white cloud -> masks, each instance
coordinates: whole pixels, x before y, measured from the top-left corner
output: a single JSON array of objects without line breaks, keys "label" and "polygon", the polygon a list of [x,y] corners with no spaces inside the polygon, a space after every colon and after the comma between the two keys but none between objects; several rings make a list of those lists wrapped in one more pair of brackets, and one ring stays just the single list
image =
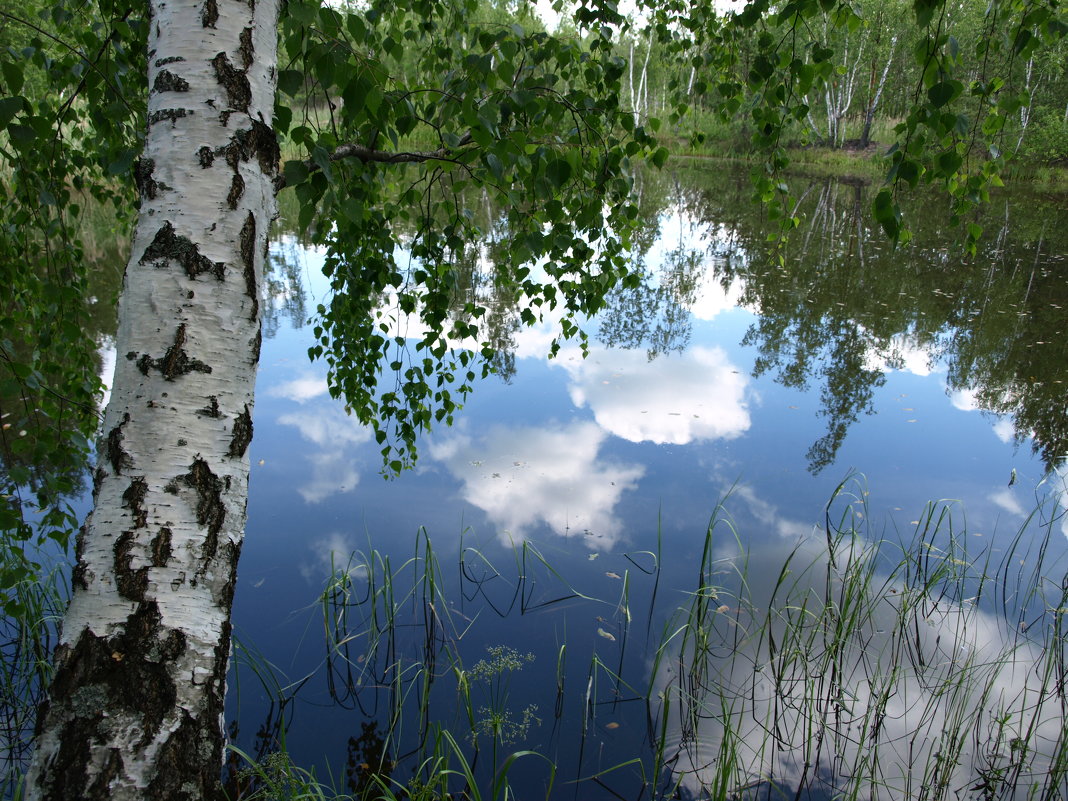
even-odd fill
[{"label": "white cloud", "polygon": [[462,498],[483,510],[499,531],[502,541],[521,541],[538,526],[544,525],[560,536],[585,536],[590,547],[608,549],[619,539],[623,527],[613,511],[625,491],[633,490],[644,471],[641,466],[622,464],[598,457],[606,433],[591,422],[579,422],[552,428],[494,426],[476,439],[455,431],[429,444],[429,456],[440,462],[463,484]]},{"label": "white cloud", "polygon": [[302,575],[308,582],[321,583],[339,574],[347,574],[353,578],[361,578],[366,575],[367,569],[360,556],[351,537],[335,531],[312,541],[309,546],[312,553],[311,560],[302,562],[300,569]]},{"label": "white cloud", "polygon": [[568,371],[571,380],[569,390],[572,401],[578,407],[590,407],[598,424],[611,433],[632,442],[684,444],[696,440],[733,439],[747,431],[751,423],[745,399],[748,377],[734,367],[723,350],[717,347],[692,347],[682,354],[663,355],[650,362],[644,351],[594,348],[584,360],[577,348],[568,348],[554,363]]},{"label": "white cloud", "polygon": [[348,445],[357,445],[371,440],[371,431],[354,417],[335,406],[320,407],[283,414],[277,419],[280,424],[296,427],[305,439],[321,447]]},{"label": "white cloud", "polygon": [[267,390],[267,394],[276,397],[281,397],[299,403],[305,402],[327,394],[328,390],[327,382],[325,377],[306,374],[301,377],[293,380],[272,386]]},{"label": "white cloud", "polygon": [[988,497],[990,501],[1003,510],[1010,514],[1018,516],[1024,516],[1026,512],[1011,490],[1007,488],[1003,488],[995,492],[991,493]]},{"label": "white cloud", "polygon": [[311,463],[311,477],[296,489],[308,504],[318,503],[333,495],[352,491],[360,480],[355,459],[348,458],[340,451],[329,451],[309,455],[305,458]]},{"label": "white cloud", "polygon": [[106,408],[110,400],[117,358],[116,345],[114,338],[110,336],[103,336],[98,344],[97,351],[101,361],[100,377],[103,384],[103,394],[98,407],[101,411]]},{"label": "white cloud", "polygon": [[958,390],[951,393],[949,397],[952,404],[955,408],[964,411],[974,411],[980,409],[977,399],[977,391],[972,389],[966,390]]},{"label": "white cloud", "polygon": [[807,524],[786,518],[781,515],[777,507],[760,498],[752,487],[738,484],[730,490],[730,496],[735,496],[743,500],[757,521],[779,536],[789,540],[800,540],[808,537],[813,531],[813,524]]},{"label": "white cloud", "polygon": [[282,415],[278,419],[278,424],[294,426],[304,439],[321,448],[319,452],[309,454],[304,457],[311,465],[310,476],[297,490],[307,503],[317,503],[335,494],[351,491],[359,482],[359,474],[356,460],[349,455],[349,449],[371,440],[371,431],[335,405],[303,409]]},{"label": "white cloud", "polygon": [[1001,417],[994,423],[993,430],[998,439],[1004,443],[1008,444],[1014,441],[1017,433],[1015,427],[1010,419],[1006,417]]}]

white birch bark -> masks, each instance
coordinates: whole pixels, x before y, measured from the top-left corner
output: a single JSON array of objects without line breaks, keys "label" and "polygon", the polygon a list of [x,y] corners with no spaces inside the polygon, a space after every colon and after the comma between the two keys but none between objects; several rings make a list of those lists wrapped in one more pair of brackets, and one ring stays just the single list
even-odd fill
[{"label": "white birch bark", "polygon": [[94,509],[79,538],[71,604],[63,623],[49,703],[42,710],[36,753],[26,783],[27,799],[197,799],[218,797],[223,744],[221,715],[229,644],[229,616],[245,522],[253,394],[260,339],[259,295],[268,227],[273,216],[278,150],[271,122],[274,105],[278,0],[152,0],[149,40],[149,125],[144,155],[137,171],[142,203],[121,299],[116,376],[104,423],[94,487]]}]

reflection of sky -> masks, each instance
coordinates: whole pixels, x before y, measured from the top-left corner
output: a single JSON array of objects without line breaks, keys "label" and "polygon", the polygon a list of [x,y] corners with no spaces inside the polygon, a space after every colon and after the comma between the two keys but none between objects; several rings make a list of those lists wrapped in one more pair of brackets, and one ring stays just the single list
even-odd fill
[{"label": "reflection of sky", "polygon": [[[287,663],[302,632],[283,638],[267,625],[315,599],[308,592],[355,548],[376,548],[393,555],[398,566],[411,558],[415,531],[425,525],[439,555],[477,538],[489,561],[509,563],[512,555],[496,545],[530,539],[583,590],[613,603],[627,569],[634,589],[641,578],[624,554],[664,547],[659,597],[671,606],[691,588],[709,518],[723,497],[735,529],[717,529],[714,557],[728,560],[748,546],[751,581],[769,588],[776,582],[774,559],[793,548],[823,541],[824,504],[850,468],[862,472],[871,537],[908,538],[927,500],[960,498],[971,546],[997,548],[1014,536],[1033,507],[1042,467],[1025,446],[1015,450],[1009,422],[974,413],[975,399],[960,393],[947,398],[944,370],[906,339],[896,340],[879,363],[887,382],[874,393],[874,415],[862,415],[850,429],[835,464],[816,477],[805,470],[805,451],[824,432],[818,375],[807,390],[749,376],[756,350],[739,346],[755,312],[736,308],[739,287],[722,290],[707,263],[692,309],[692,344],[687,350],[648,360],[645,349],[609,350],[591,339],[589,359],[568,343],[554,360],[544,358],[559,325],[559,312],[546,311],[543,323],[515,332],[517,372],[508,385],[494,377],[477,384],[453,428],[440,428],[419,443],[419,468],[387,483],[375,475],[381,463],[378,444],[326,393],[323,364],[307,364],[310,330],[295,330],[283,320],[275,337],[264,342],[256,415],[249,530],[234,616],[267,657]],[[590,663],[582,648],[621,649],[620,631],[599,620],[606,608],[587,609],[577,616],[561,605],[535,623],[546,627],[530,638],[527,619],[479,620],[469,634],[495,645],[509,637],[552,643],[553,653],[539,652],[538,661],[552,674],[557,645],[566,640],[572,671],[585,672]],[[650,260],[675,249],[707,247],[705,232],[691,238],[690,222],[666,215]],[[317,708],[313,728],[299,746],[342,758],[351,718],[328,731]],[[322,254],[307,253],[309,309],[328,296],[328,282],[316,273]],[[968,619],[970,647],[996,640],[993,619],[974,611]],[[922,631],[924,647],[955,637],[950,624],[959,611],[944,607],[943,621]],[[555,686],[551,675],[541,684],[513,688],[544,704],[540,691]],[[911,678],[900,686],[900,698],[925,698]],[[629,674],[645,685],[644,663]],[[1064,488],[1063,475],[1040,490]],[[616,633],[612,642],[596,634],[598,627]],[[1054,530],[1068,534],[1068,521],[1057,519]],[[616,763],[634,754],[613,752]]]},{"label": "reflection of sky", "polygon": [[495,426],[475,437],[454,431],[434,441],[429,450],[431,457],[441,462],[464,485],[460,493],[465,500],[484,511],[504,542],[519,541],[534,533],[538,526],[547,526],[553,533],[567,537],[581,536],[588,547],[610,549],[622,535],[622,524],[613,511],[623,492],[633,490],[644,471],[642,467],[606,459],[599,454],[607,434],[589,421],[563,425],[539,427]]},{"label": "reflection of sky", "polygon": [[298,408],[278,416],[276,423],[295,428],[304,440],[316,448],[302,455],[306,466],[297,484],[297,491],[307,503],[318,503],[335,494],[352,491],[359,481],[357,462],[353,455],[354,448],[371,440],[370,429],[362,425],[328,397],[326,378],[307,372],[297,378],[269,387],[265,393],[298,404]]},{"label": "reflection of sky", "polygon": [[657,444],[685,444],[695,440],[731,439],[740,436],[751,426],[745,398],[748,377],[735,367],[721,348],[695,346],[678,355],[662,355],[650,362],[644,351],[592,348],[584,360],[577,348],[564,349],[553,363],[568,371],[570,400],[579,408],[590,407],[597,423],[610,433],[632,442],[649,442]]},{"label": "reflection of sky", "polygon": [[[746,567],[751,606],[723,593],[719,610],[711,615],[710,665],[698,685],[686,680],[693,656],[689,650],[681,659],[678,642],[671,657],[659,663],[653,691],[667,698],[667,760],[679,754],[674,770],[682,785],[696,798],[719,778],[717,758],[724,734],[723,721],[730,719],[739,773],[730,779],[731,786],[773,777],[792,791],[805,776],[818,785],[832,770],[838,778],[875,773],[877,786],[862,779],[859,796],[913,798],[905,789],[927,785],[939,750],[955,755],[943,777],[952,793],[966,791],[991,761],[1007,766],[1013,738],[1026,739],[1031,749],[1023,774],[1041,777],[1048,769],[1053,745],[1064,731],[1054,678],[1045,686],[1045,701],[1040,701],[1042,650],[1002,617],[973,606],[931,598],[911,608],[908,643],[902,643],[896,620],[905,596],[899,584],[883,584],[881,577],[870,578],[872,619],[859,618],[858,634],[844,642],[835,669],[823,665],[822,636],[791,642],[778,616],[772,626],[775,636],[738,637],[735,632],[758,632],[775,591],[774,610],[820,603],[826,592],[825,576],[833,576],[832,597],[839,595],[842,563],[830,569],[823,549],[814,541],[805,546],[775,545],[750,549]],[[772,573],[790,556],[792,571],[783,577]],[[822,746],[818,763],[811,750]],[[768,642],[780,643],[772,654]]]}]

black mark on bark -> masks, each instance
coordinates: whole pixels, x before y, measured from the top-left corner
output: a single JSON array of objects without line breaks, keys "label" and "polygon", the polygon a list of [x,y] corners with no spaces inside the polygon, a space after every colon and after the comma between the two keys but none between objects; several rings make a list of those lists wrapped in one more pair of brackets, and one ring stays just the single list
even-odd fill
[{"label": "black mark on bark", "polygon": [[135,165],[134,174],[135,183],[141,197],[147,199],[155,199],[159,186],[153,177],[153,173],[155,165],[154,160],[147,158],[140,158]]},{"label": "black mark on bark", "polygon": [[147,511],[144,506],[144,502],[148,489],[144,478],[139,476],[132,479],[130,484],[123,494],[123,507],[130,509],[134,518],[134,528],[144,528],[147,524]]},{"label": "black mark on bark", "polygon": [[214,28],[219,18],[219,12],[217,0],[206,0],[205,6],[202,15],[202,26],[205,28]]},{"label": "black mark on bark", "polygon": [[239,53],[241,57],[244,69],[246,70],[254,63],[254,48],[252,40],[253,31],[251,27],[247,27],[242,30],[240,36]]},{"label": "black mark on bark", "polygon": [[214,161],[215,155],[211,148],[207,146],[202,146],[197,152],[199,165],[203,168],[207,168],[211,167]]},{"label": "black mark on bark", "polygon": [[246,283],[246,293],[251,301],[251,308],[250,319],[257,320],[259,311],[258,292],[258,285],[255,268],[256,222],[253,214],[249,211],[239,236],[239,244],[244,276]]},{"label": "black mark on bark", "polygon": [[173,124],[179,119],[193,113],[186,109],[166,109],[153,112],[149,117],[149,126],[168,119]]},{"label": "black mark on bark", "polygon": [[197,497],[196,512],[198,524],[207,528],[208,534],[202,548],[202,556],[205,561],[213,558],[217,549],[218,534],[222,527],[225,517],[225,509],[221,497],[224,484],[211,470],[207,463],[198,456],[194,459],[188,474],[179,478],[195,491]]},{"label": "black mark on bark", "polygon": [[231,182],[231,186],[227,196],[227,202],[230,209],[236,209],[245,189],[245,183],[241,175],[235,171]]},{"label": "black mark on bark", "polygon": [[[141,736],[134,748],[141,749],[156,737],[166,716],[173,711],[177,696],[169,664],[185,653],[186,641],[183,633],[163,627],[157,604],[142,601],[127,619],[121,632],[111,637],[99,637],[86,628],[73,645],[59,645],[55,657],[56,670],[51,691],[51,702],[42,712],[41,719],[50,718],[53,725],[62,720],[59,756],[48,770],[42,772],[40,787],[45,798],[109,799],[111,794],[107,785],[110,780],[89,782],[87,769],[92,760],[93,743],[107,741],[116,721],[129,716],[138,721]],[[122,763],[110,752],[104,757],[105,773],[121,770]],[[179,770],[177,776],[187,775]]]},{"label": "black mark on bark", "polygon": [[151,543],[151,549],[152,565],[155,567],[166,567],[172,555],[172,531],[168,526],[162,526],[156,536]]},{"label": "black mark on bark", "polygon": [[232,428],[232,437],[228,452],[228,456],[232,458],[239,458],[243,457],[253,437],[253,423],[249,408],[246,403],[243,412],[235,417]]},{"label": "black mark on bark", "polygon": [[132,601],[140,602],[145,600],[145,595],[148,585],[148,568],[133,569],[131,565],[133,558],[133,552],[136,539],[133,531],[128,530],[122,532],[117,539],[114,547],[113,560],[113,567],[115,575],[116,586],[120,595]]},{"label": "black mark on bark", "polygon": [[172,56],[169,57],[158,59],[154,62],[155,66],[158,67],[173,63],[184,62],[186,58],[179,56]]},{"label": "black mark on bark", "polygon": [[239,559],[242,545],[228,541],[224,547],[225,553],[225,561],[228,565],[227,579],[221,586],[215,599],[221,609],[226,611],[228,618],[235,592]]},{"label": "black mark on bark", "polygon": [[252,349],[251,363],[255,365],[259,363],[263,338],[261,329],[258,329],[251,342]]},{"label": "black mark on bark", "polygon": [[268,175],[273,175],[277,172],[280,153],[276,135],[273,129],[258,120],[253,120],[250,128],[236,131],[228,144],[216,151],[215,156],[223,156],[231,167],[236,170],[239,162],[256,158],[262,171]]},{"label": "black mark on bark", "polygon": [[186,325],[182,322],[176,331],[174,342],[161,359],[153,359],[146,354],[141,357],[137,364],[142,373],[147,376],[150,369],[158,369],[166,380],[170,381],[179,376],[194,372],[212,373],[212,369],[210,365],[189,356],[183,348],[186,338]]},{"label": "black mark on bark", "polygon": [[157,73],[153,83],[152,92],[188,92],[190,88],[188,81],[164,68]]},{"label": "black mark on bark", "polygon": [[251,88],[246,72],[233,66],[224,52],[219,52],[211,62],[218,82],[226,90],[228,106],[233,110],[247,112],[251,99]]},{"label": "black mark on bark", "polygon": [[109,432],[107,438],[105,455],[112,467],[114,475],[121,475],[123,468],[133,467],[133,462],[129,455],[123,450],[123,426],[130,421],[130,415],[125,413],[122,421]]},{"label": "black mark on bark", "polygon": [[217,396],[211,395],[208,399],[208,405],[203,409],[197,411],[197,414],[213,418],[219,418],[221,415]]},{"label": "black mark on bark", "polygon": [[73,587],[78,587],[82,589],[88,589],[88,582],[87,578],[88,570],[87,566],[84,560],[84,553],[86,534],[86,526],[84,525],[79,528],[78,533],[75,538],[75,565],[72,570],[71,579],[71,583]]},{"label": "black mark on bark", "polygon": [[194,279],[200,275],[209,273],[222,282],[224,275],[224,266],[222,262],[214,262],[200,254],[196,245],[189,239],[177,234],[170,222],[165,222],[139,260],[140,265],[150,262],[157,266],[164,266],[168,260],[176,261],[181,265],[188,276]]}]

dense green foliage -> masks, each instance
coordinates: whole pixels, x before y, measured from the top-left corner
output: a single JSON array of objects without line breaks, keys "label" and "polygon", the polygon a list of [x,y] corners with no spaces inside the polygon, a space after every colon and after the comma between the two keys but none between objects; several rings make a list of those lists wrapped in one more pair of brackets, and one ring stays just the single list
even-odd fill
[{"label": "dense green foliage", "polygon": [[[1020,148],[1035,111],[1049,123],[1048,102],[1065,112],[1064,40],[1068,25],[1058,0],[946,3],[939,0],[918,0],[906,5],[829,0],[753,1],[739,14],[717,15],[709,4],[648,2],[651,35],[673,63],[689,63],[689,77],[676,73],[667,79],[669,119],[674,122],[695,104],[728,121],[744,120],[752,145],[766,155],[752,173],[757,193],[786,232],[797,225],[796,196],[780,176],[790,160],[785,146],[798,138],[840,144],[844,138],[842,125],[848,116],[875,110],[876,94],[893,75],[882,107],[894,120],[885,184],[872,203],[873,214],[892,241],[906,241],[911,236],[899,202],[901,191],[932,183],[942,186],[953,200],[949,223],[961,226],[967,249],[974,250],[983,228],[966,216],[999,184],[1006,157]],[[862,79],[869,85],[864,103],[853,103],[866,95],[856,89]],[[893,58],[895,67],[884,75],[883,68]],[[1057,129],[1043,124],[1047,134]]]},{"label": "dense green foliage", "polygon": [[[132,188],[115,180],[128,172],[140,148],[145,70],[141,26],[128,7],[119,8],[107,2],[92,6],[57,4],[7,4],[0,11],[0,86],[0,279],[5,287],[0,307],[0,498],[0,584],[6,613],[18,612],[17,595],[6,592],[36,572],[35,553],[24,544],[52,540],[64,547],[79,521],[69,502],[83,491],[84,464],[96,426],[100,386],[92,290],[101,288],[100,275],[89,272],[96,253],[83,232],[87,207],[113,203],[120,212],[130,207]],[[124,227],[111,222],[111,235],[123,237]]]},{"label": "dense green foliage", "polygon": [[[482,319],[491,312],[476,289],[458,282],[459,265],[492,238],[495,268],[491,278],[496,303],[524,305],[523,323],[534,322],[543,309],[563,305],[562,338],[580,334],[572,316],[596,312],[606,292],[627,276],[627,236],[637,212],[629,200],[631,159],[648,151],[659,165],[667,155],[622,106],[620,87],[625,64],[614,55],[610,29],[599,28],[588,36],[550,35],[503,11],[481,22],[474,3],[419,3],[410,8],[382,2],[359,14],[292,2],[281,37],[291,68],[280,72],[281,94],[306,100],[302,110],[279,106],[278,122],[293,147],[307,157],[285,162],[285,181],[301,201],[300,227],[312,226],[328,249],[327,270],[333,281],[334,298],[320,308],[319,342],[310,355],[327,359],[333,389],[364,422],[374,427],[390,470],[398,470],[412,461],[417,432],[451,417],[476,378],[490,369],[495,352]],[[477,209],[490,202],[507,212],[488,229]],[[329,118],[314,125],[313,110],[329,109]]]}]

